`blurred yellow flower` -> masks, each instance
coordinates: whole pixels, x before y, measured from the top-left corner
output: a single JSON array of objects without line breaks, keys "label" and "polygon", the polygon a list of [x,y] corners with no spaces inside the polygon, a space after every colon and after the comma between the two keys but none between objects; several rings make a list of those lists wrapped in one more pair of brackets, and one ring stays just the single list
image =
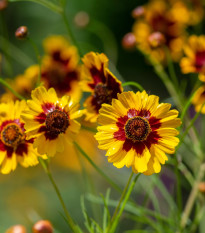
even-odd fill
[{"label": "blurred yellow flower", "polygon": [[203,35],[199,36],[193,35],[189,37],[187,43],[184,47],[184,52],[186,56],[187,57],[182,58],[180,63],[181,69],[183,73],[199,73],[199,78],[201,81],[205,81],[205,36]]},{"label": "blurred yellow flower", "polygon": [[75,119],[81,116],[83,112],[82,110],[78,110],[79,104],[73,102],[69,96],[63,96],[62,98],[58,98],[55,91],[52,87],[48,91],[43,87],[41,86],[32,91],[31,98],[33,99],[27,101],[28,108],[22,114],[22,118],[25,122],[25,127],[28,139],[34,138],[34,148],[36,148],[40,154],[46,154],[49,156],[54,156],[58,152],[62,152],[66,149],[66,145],[70,143],[74,136],[78,132],[80,128],[80,124]]},{"label": "blurred yellow flower", "polygon": [[86,99],[84,103],[84,107],[86,108],[86,113],[85,111],[86,116],[85,121],[96,122],[100,108],[103,103],[111,103],[112,98],[117,98],[117,93],[121,93],[123,89],[122,90],[121,82],[112,74],[108,68],[108,58],[103,53],[99,54],[98,53],[90,52],[85,55],[82,59],[83,63],[82,70],[82,82],[81,80],[82,89],[87,92],[91,92],[91,95]]},{"label": "blurred yellow flower", "polygon": [[195,107],[195,111],[198,112],[201,110],[201,113],[205,114],[205,105],[203,107],[203,104],[205,104],[205,90],[205,86],[201,86],[197,91],[194,96],[192,102]]},{"label": "blurred yellow flower", "polygon": [[[144,14],[139,18],[137,18],[132,30],[135,35],[136,39],[137,47],[144,52],[151,55],[155,60],[162,62],[166,61],[166,54],[163,47],[165,44],[170,51],[173,60],[177,61],[181,58],[182,54],[182,50],[183,42],[186,37],[185,30],[189,17],[189,13],[185,5],[181,2],[176,2],[172,4],[167,1],[157,0],[153,0],[144,6]],[[161,33],[164,37],[163,43],[153,47],[149,38],[152,33]]]},{"label": "blurred yellow flower", "polygon": [[[35,87],[38,77],[39,72],[39,68],[38,65],[33,65],[29,67],[28,67],[23,74],[19,75],[18,75],[12,80],[10,79],[6,80],[14,90],[22,96],[26,98],[30,98],[31,92]],[[8,102],[12,100],[17,100],[17,98],[13,93],[8,90],[6,90],[6,91],[1,97],[1,101],[4,102]]]},{"label": "blurred yellow flower", "polygon": [[50,88],[53,87],[56,91],[59,97],[61,97],[66,94],[70,95],[77,101],[79,101],[81,97],[81,90],[79,85],[80,77],[80,73],[78,65],[79,58],[76,47],[70,45],[68,41],[62,36],[50,36],[44,40],[43,44],[45,52],[46,53],[42,60],[41,75],[41,79],[46,88]]},{"label": "blurred yellow flower", "polygon": [[123,166],[132,167],[133,172],[137,173],[138,172],[146,175],[150,175],[154,173],[159,173],[161,170],[161,164],[164,164],[168,159],[165,153],[173,154],[177,145],[180,140],[175,136],[179,134],[175,128],[179,126],[182,123],[178,117],[178,110],[170,110],[171,105],[166,103],[159,104],[159,97],[152,95],[149,96],[145,91],[142,92],[124,92],[118,95],[118,99],[113,99],[111,105],[103,104],[99,114],[98,122],[102,125],[97,128],[99,132],[95,136],[99,143],[99,148],[107,151],[106,156],[108,156],[108,162],[113,163],[114,166],[121,169]]},{"label": "blurred yellow flower", "polygon": [[0,130],[1,134],[0,143],[0,162],[1,166],[0,168],[0,172],[4,174],[10,173],[11,171],[16,169],[18,162],[24,167],[33,166],[39,163],[38,162],[37,156],[39,156],[37,152],[33,147],[33,139],[26,139],[25,129],[24,128],[24,124],[20,117],[21,112],[26,108],[26,101],[16,102],[10,102],[6,104],[0,104]]}]

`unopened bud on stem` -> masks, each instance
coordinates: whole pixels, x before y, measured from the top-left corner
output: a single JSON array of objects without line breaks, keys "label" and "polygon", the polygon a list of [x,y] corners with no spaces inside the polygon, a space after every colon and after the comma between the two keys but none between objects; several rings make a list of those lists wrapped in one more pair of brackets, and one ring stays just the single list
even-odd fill
[{"label": "unopened bud on stem", "polygon": [[203,193],[205,193],[205,182],[200,182],[198,187],[200,192]]},{"label": "unopened bud on stem", "polygon": [[0,11],[5,9],[6,7],[7,9],[8,4],[8,0],[0,0]]},{"label": "unopened bud on stem", "polygon": [[156,48],[161,46],[165,43],[165,39],[164,35],[160,32],[155,32],[149,35],[151,36],[148,37],[148,41],[151,47]]},{"label": "unopened bud on stem", "polygon": [[88,13],[84,12],[85,11],[81,11],[77,13],[74,18],[74,21],[76,25],[77,26],[81,28],[86,27],[89,23],[90,19]]},{"label": "unopened bud on stem", "polygon": [[16,225],[14,226],[13,226],[6,231],[6,233],[26,233],[26,228],[22,225]]},{"label": "unopened bud on stem", "polygon": [[47,220],[39,220],[41,221],[36,222],[33,227],[32,230],[33,233],[53,233],[53,227],[51,223]]},{"label": "unopened bud on stem", "polygon": [[22,39],[26,38],[28,34],[28,30],[26,26],[22,26],[18,28],[17,29],[15,33],[16,38],[21,39]]},{"label": "unopened bud on stem", "polygon": [[127,49],[131,49],[135,48],[136,44],[136,39],[134,34],[130,32],[131,33],[128,33],[124,36],[122,40],[122,44],[123,48]]},{"label": "unopened bud on stem", "polygon": [[139,6],[137,7],[133,10],[131,14],[133,18],[136,18],[134,19],[141,17],[145,14],[145,8],[143,6]]}]

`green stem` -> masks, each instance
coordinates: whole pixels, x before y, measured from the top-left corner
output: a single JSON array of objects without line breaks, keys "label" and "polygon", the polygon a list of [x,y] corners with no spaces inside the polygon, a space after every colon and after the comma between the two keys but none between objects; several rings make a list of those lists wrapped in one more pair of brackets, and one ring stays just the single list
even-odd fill
[{"label": "green stem", "polygon": [[204,176],[205,172],[205,163],[201,164],[201,165],[199,169],[199,172],[195,182],[188,199],[186,204],[185,207],[184,211],[182,215],[181,221],[180,225],[182,231],[186,225],[188,219],[194,204],[195,200],[197,196],[199,183],[200,183]]},{"label": "green stem", "polygon": [[178,219],[180,219],[180,217],[182,210],[182,198],[181,183],[181,177],[179,171],[179,164],[176,153],[175,156],[175,172],[176,176],[177,180],[176,178],[177,188],[177,198],[178,214]]},{"label": "green stem", "polygon": [[99,174],[107,180],[107,182],[111,184],[113,188],[114,188],[119,192],[121,193],[122,191],[119,186],[112,181],[98,166],[94,163],[83,149],[75,142],[74,143],[75,146],[79,151],[88,161],[96,170]]},{"label": "green stem", "polygon": [[125,86],[134,86],[141,91],[145,90],[144,89],[139,83],[130,81],[131,82],[126,82],[122,84],[123,88]]},{"label": "green stem", "polygon": [[7,24],[5,20],[5,14],[3,14],[7,12],[2,11],[1,10],[0,15],[1,28],[3,36],[7,39],[3,40],[3,43],[1,43],[2,51],[7,51],[4,54],[7,62],[7,66],[6,65],[5,69],[7,68],[7,71],[9,76],[13,76],[13,70],[11,60],[11,56],[9,56],[9,54],[11,51],[11,49],[9,45],[9,38]]},{"label": "green stem", "polygon": [[68,32],[69,38],[70,36],[71,41],[73,44],[78,50],[78,52],[81,58],[83,55],[83,53],[82,53],[78,43],[76,40],[74,35],[73,34],[71,29],[67,18],[65,12],[65,10],[63,10],[63,13],[62,11],[61,15],[65,24],[66,28]]},{"label": "green stem", "polygon": [[167,59],[169,73],[173,83],[176,89],[178,90],[178,86],[179,86],[177,77],[175,72],[174,65],[172,61],[172,60],[169,49],[165,46],[166,47],[164,47]]},{"label": "green stem", "polygon": [[28,40],[33,48],[36,55],[37,60],[39,67],[38,78],[36,84],[36,86],[37,88],[40,84],[41,76],[41,63],[40,54],[38,48],[35,43],[31,38],[27,37]]},{"label": "green stem", "polygon": [[175,103],[179,110],[182,110],[183,108],[181,100],[173,84],[169,78],[169,77],[165,71],[163,67],[159,62],[152,58],[151,57],[149,54],[147,54],[140,50],[140,51],[150,63],[153,67],[155,72],[164,84],[166,87],[168,91],[172,97]]},{"label": "green stem", "polygon": [[191,123],[187,126],[185,131],[180,138],[180,141],[176,149],[176,151],[177,151],[183,142],[186,136],[189,132],[190,128],[192,128],[192,127],[199,116],[203,107],[204,107],[205,103],[201,106],[201,107],[199,111],[200,112],[197,112],[190,122]]},{"label": "green stem", "polygon": [[66,217],[68,224],[73,232],[76,233],[78,233],[77,227],[74,222],[69,213],[64,202],[58,187],[57,186],[54,180],[50,170],[48,162],[47,162],[44,160],[40,158],[39,157],[39,161],[44,169],[51,183],[52,184],[55,191],[61,204],[63,209],[66,216]]},{"label": "green stem", "polygon": [[3,80],[4,79],[0,77],[0,83],[11,91],[18,99],[22,100],[26,99],[25,98],[15,91],[7,82]]},{"label": "green stem", "polygon": [[133,175],[133,171],[130,176],[127,184],[122,194],[119,202],[117,207],[116,208],[110,224],[108,227],[106,232],[109,233],[114,233],[119,222],[119,220],[121,216],[127,202],[135,185],[135,184],[138,179],[138,178],[141,174],[141,173],[137,175],[131,184],[131,180]]}]

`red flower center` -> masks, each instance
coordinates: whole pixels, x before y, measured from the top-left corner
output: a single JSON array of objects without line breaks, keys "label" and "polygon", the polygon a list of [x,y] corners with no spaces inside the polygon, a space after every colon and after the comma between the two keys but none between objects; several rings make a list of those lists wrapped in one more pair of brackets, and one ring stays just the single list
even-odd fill
[{"label": "red flower center", "polygon": [[198,72],[204,71],[205,67],[205,51],[198,51],[195,56],[195,66]]},{"label": "red flower center", "polygon": [[97,104],[101,106],[101,104],[106,103],[110,104],[112,99],[112,94],[111,96],[112,91],[108,89],[106,85],[104,84],[98,84],[95,86],[94,93],[94,97],[97,103]]},{"label": "red flower center", "polygon": [[138,141],[142,141],[146,140],[147,137],[151,131],[151,129],[149,123],[146,119],[139,116],[135,117],[134,117],[128,120],[125,125],[125,134],[127,139],[131,139],[133,142]]},{"label": "red flower center", "polygon": [[24,141],[25,137],[25,136],[22,130],[18,125],[14,123],[9,123],[11,124],[7,124],[3,129],[1,133],[1,139],[3,143],[7,146],[12,147],[16,147]]},{"label": "red flower center", "polygon": [[69,125],[69,121],[68,117],[66,113],[60,110],[57,109],[47,114],[45,122],[46,125],[46,129],[53,135],[57,135],[61,133],[65,133],[65,132]]}]

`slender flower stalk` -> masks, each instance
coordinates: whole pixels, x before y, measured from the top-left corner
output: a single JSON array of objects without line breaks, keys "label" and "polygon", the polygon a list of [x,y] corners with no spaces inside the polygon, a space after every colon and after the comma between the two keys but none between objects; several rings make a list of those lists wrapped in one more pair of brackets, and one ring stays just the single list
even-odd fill
[{"label": "slender flower stalk", "polygon": [[179,85],[175,71],[173,62],[172,61],[171,55],[169,49],[166,47],[164,47],[167,59],[169,73],[174,85],[177,91],[179,86]]},{"label": "slender flower stalk", "polygon": [[36,87],[38,87],[40,85],[41,75],[41,60],[40,56],[41,57],[37,46],[33,40],[29,37],[27,37],[27,39],[33,48],[36,55],[37,60],[39,67],[38,78],[36,83]]},{"label": "slender flower stalk", "polygon": [[18,99],[22,100],[26,99],[25,98],[15,91],[4,79],[0,77],[0,83],[11,91]]},{"label": "slender flower stalk", "polygon": [[113,188],[114,188],[119,192],[121,193],[122,192],[120,187],[116,184],[101,170],[90,158],[82,148],[75,142],[74,143],[75,146],[78,150],[87,160],[95,169],[99,174],[107,180],[107,182],[111,184]]},{"label": "slender flower stalk", "polygon": [[61,204],[63,209],[66,216],[66,217],[68,224],[73,232],[76,233],[80,232],[79,231],[78,232],[77,227],[76,225],[71,217],[71,216],[67,209],[61,194],[58,187],[55,182],[52,175],[50,170],[49,163],[46,161],[40,158],[39,157],[39,161],[44,169],[51,183],[52,184],[55,191]]},{"label": "slender flower stalk", "polygon": [[128,86],[133,86],[140,90],[141,91],[145,90],[144,89],[139,83],[130,81],[131,82],[126,82],[122,84],[123,87]]},{"label": "slender flower stalk", "polygon": [[124,189],[118,204],[116,208],[110,223],[107,229],[106,233],[114,233],[116,229],[116,228],[125,206],[129,198],[134,187],[136,182],[141,174],[141,173],[138,174],[131,183],[132,178],[134,173],[132,172],[128,180],[127,184]]},{"label": "slender flower stalk", "polygon": [[180,225],[181,229],[182,230],[183,230],[187,223],[187,221],[189,217],[197,196],[199,183],[200,183],[204,176],[205,172],[205,163],[202,163],[199,169],[198,175],[195,182],[188,199],[183,212]]},{"label": "slender flower stalk", "polygon": [[76,46],[78,49],[78,51],[81,58],[83,56],[83,54],[80,47],[79,46],[79,45],[72,31],[68,20],[66,16],[65,9],[66,8],[62,8],[64,9],[61,13],[62,18],[68,32],[69,38],[70,36],[71,41],[75,47]]}]

